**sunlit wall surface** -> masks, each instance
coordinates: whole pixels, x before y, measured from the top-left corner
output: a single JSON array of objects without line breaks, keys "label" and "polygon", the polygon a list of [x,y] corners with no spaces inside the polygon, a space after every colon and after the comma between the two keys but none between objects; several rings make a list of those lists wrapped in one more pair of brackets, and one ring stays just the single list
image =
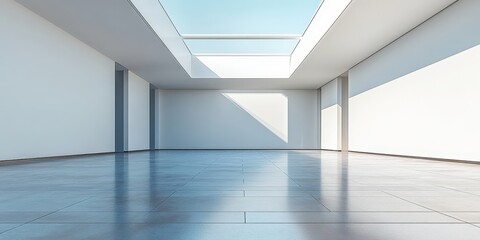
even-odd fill
[{"label": "sunlit wall surface", "polygon": [[369,152],[480,161],[480,107],[480,34],[478,30],[480,1],[466,0],[458,2],[373,56],[350,71],[350,101],[349,138],[350,150]]},{"label": "sunlit wall surface", "polygon": [[321,138],[321,149],[334,150],[341,150],[341,118],[340,93],[340,82],[336,79],[327,84],[321,88],[321,132],[320,130]]},{"label": "sunlit wall surface", "polygon": [[161,119],[160,126],[160,149],[317,149],[318,143],[317,90],[256,91],[228,91],[206,90],[160,90],[159,95],[159,106]]}]

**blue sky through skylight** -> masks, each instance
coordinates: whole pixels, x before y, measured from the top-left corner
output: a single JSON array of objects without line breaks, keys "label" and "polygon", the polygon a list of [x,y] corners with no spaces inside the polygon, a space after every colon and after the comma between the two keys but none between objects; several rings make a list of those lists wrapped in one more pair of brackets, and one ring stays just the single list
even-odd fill
[{"label": "blue sky through skylight", "polygon": [[322,0],[159,0],[179,32],[182,34],[259,34],[263,35],[274,34],[295,34],[302,35],[316,12]]},{"label": "blue sky through skylight", "polygon": [[[298,37],[303,34],[317,11],[323,0],[159,0],[174,25],[180,34],[189,38],[201,35],[203,39],[184,39],[192,54],[263,54],[267,55],[276,54],[290,54],[298,42]],[[292,39],[269,39],[268,36],[293,36]],[[222,36],[233,36],[239,36],[235,39],[222,39]],[[260,35],[262,39],[250,39]]]}]

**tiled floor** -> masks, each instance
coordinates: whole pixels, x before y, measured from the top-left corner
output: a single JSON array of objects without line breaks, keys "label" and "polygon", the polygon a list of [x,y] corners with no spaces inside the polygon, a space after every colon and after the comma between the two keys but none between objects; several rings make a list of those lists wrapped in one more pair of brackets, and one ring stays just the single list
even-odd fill
[{"label": "tiled floor", "polygon": [[480,165],[413,159],[362,154],[313,151],[154,151],[58,159],[0,163],[0,239],[103,239],[234,240],[272,239],[277,240],[341,240],[461,240],[480,240]]}]

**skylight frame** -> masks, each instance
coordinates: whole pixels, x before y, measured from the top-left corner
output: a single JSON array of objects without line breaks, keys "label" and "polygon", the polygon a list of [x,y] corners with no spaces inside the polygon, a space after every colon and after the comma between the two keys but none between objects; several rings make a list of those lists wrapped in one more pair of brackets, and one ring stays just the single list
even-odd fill
[{"label": "skylight frame", "polygon": [[[270,38],[268,36],[264,37],[251,36],[244,38],[239,38],[234,36],[213,37],[203,36],[199,38],[193,37],[183,38],[183,42],[194,56],[291,56],[291,55],[301,39],[297,37],[292,37]],[[193,44],[195,40],[217,41],[215,42],[221,50],[222,45],[226,46],[230,40],[233,48],[231,51],[217,52],[213,51],[209,53],[208,51],[204,52],[198,52],[198,50],[195,50]],[[259,48],[263,48],[260,46],[269,42],[274,45],[277,43],[278,51],[263,52],[258,50],[248,51],[243,52],[242,48],[246,49],[250,48],[254,49]],[[239,41],[246,41],[244,46],[235,46],[235,42]],[[281,48],[287,48],[287,51],[282,51]],[[197,47],[202,45],[202,43],[197,43]],[[295,45],[290,46],[286,46],[292,43]],[[285,41],[282,43],[278,41]],[[213,41],[212,44],[216,44]],[[208,42],[203,42],[204,44]],[[289,42],[285,42],[289,40]]]},{"label": "skylight frame", "polygon": [[[290,56],[245,55],[229,56],[224,55],[214,56],[195,56],[186,45],[178,30],[163,7],[158,0],[127,0],[137,12],[144,21],[155,33],[162,41],[190,77],[195,79],[208,78],[227,78],[232,79],[255,78],[275,78],[279,79],[290,78],[302,63],[313,50],[353,0],[323,0],[319,6],[310,22],[305,30],[301,39],[295,47]],[[227,37],[233,37],[229,35]]]}]

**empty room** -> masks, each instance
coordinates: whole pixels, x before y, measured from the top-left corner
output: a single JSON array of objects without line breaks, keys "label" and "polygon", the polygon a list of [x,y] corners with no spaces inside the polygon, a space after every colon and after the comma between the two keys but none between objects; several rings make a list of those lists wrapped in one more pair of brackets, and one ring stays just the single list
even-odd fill
[{"label": "empty room", "polygon": [[480,0],[57,0],[0,0],[0,240],[158,239],[167,240],[480,240]]}]

